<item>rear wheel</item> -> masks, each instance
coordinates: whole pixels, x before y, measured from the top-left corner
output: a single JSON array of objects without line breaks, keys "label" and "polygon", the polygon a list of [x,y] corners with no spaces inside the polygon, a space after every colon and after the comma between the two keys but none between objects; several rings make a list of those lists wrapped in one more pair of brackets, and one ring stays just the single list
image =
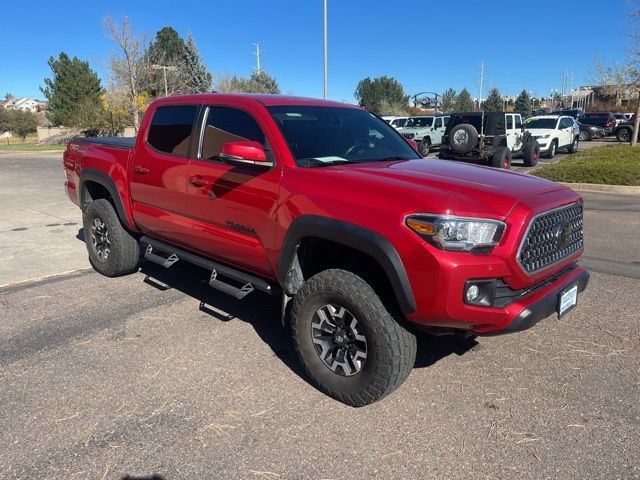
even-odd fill
[{"label": "rear wheel", "polygon": [[631,138],[631,133],[628,129],[624,128],[622,128],[617,132],[616,137],[619,142],[629,142]]},{"label": "rear wheel", "polygon": [[114,277],[131,273],[137,270],[139,259],[139,245],[137,241],[122,225],[111,203],[105,199],[98,199],[87,204],[83,217],[83,229],[90,262],[94,269],[105,276]]},{"label": "rear wheel", "polygon": [[554,158],[555,155],[557,150],[557,141],[555,140],[554,139],[551,143],[547,152],[546,155],[547,158],[550,159]]},{"label": "rear wheel", "polygon": [[419,146],[419,152],[423,157],[427,157],[430,151],[431,147],[431,143],[429,139],[427,138],[423,138],[420,143]]},{"label": "rear wheel", "polygon": [[540,155],[540,150],[539,145],[537,141],[534,140],[527,143],[524,148],[523,155],[523,159],[525,167],[531,167],[535,166],[538,162]]},{"label": "rear wheel", "polygon": [[567,148],[568,153],[572,154],[578,151],[578,140],[577,136],[573,141],[571,145]]},{"label": "rear wheel", "polygon": [[291,313],[291,327],[296,352],[312,382],[321,390],[330,396],[351,406],[363,406],[374,402],[386,396],[402,384],[413,368],[416,352],[416,337],[393,318],[371,286],[360,277],[348,271],[331,269],[319,273],[308,280],[294,298]]},{"label": "rear wheel", "polygon": [[506,147],[499,147],[494,153],[491,160],[491,166],[496,168],[500,168],[509,169],[511,165],[511,154],[510,150]]}]

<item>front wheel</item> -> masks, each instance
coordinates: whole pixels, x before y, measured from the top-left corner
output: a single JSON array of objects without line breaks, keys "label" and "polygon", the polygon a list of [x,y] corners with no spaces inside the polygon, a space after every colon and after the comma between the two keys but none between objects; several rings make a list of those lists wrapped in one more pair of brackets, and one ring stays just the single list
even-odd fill
[{"label": "front wheel", "polygon": [[139,259],[139,245],[137,241],[122,225],[111,203],[105,199],[98,199],[88,204],[83,215],[83,229],[90,262],[94,269],[105,276],[114,277],[132,273],[137,270]]},{"label": "front wheel", "polygon": [[491,166],[496,168],[500,168],[509,169],[511,165],[511,154],[510,150],[506,147],[498,147],[494,153],[491,159]]},{"label": "front wheel", "polygon": [[579,134],[579,140],[582,141],[587,141],[591,140],[591,136],[588,130],[581,130]]},{"label": "front wheel", "polygon": [[420,143],[419,146],[419,152],[423,157],[427,157],[430,152],[431,146],[430,140],[427,138],[423,138]]},{"label": "front wheel", "polygon": [[556,153],[557,147],[557,145],[556,140],[553,140],[550,145],[546,154],[546,157],[549,159],[553,159]]},{"label": "front wheel", "polygon": [[523,157],[524,165],[527,167],[532,167],[537,165],[540,155],[540,150],[538,142],[534,140],[527,143],[524,148]]},{"label": "front wheel", "polygon": [[294,297],[291,313],[291,329],[296,352],[310,379],[319,389],[335,399],[352,406],[362,406],[370,404],[386,396],[402,384],[413,368],[416,354],[416,337],[393,318],[371,286],[360,277],[345,270],[331,269],[319,273],[309,279]]}]

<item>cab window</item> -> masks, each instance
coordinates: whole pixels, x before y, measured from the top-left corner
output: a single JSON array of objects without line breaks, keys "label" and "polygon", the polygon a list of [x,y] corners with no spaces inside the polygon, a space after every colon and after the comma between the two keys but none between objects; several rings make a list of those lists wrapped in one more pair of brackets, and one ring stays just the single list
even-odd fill
[{"label": "cab window", "polygon": [[201,150],[201,158],[209,160],[219,160],[219,155],[224,143],[236,141],[244,141],[248,140],[257,142],[264,146],[265,144],[265,135],[253,117],[244,111],[232,107],[216,106],[209,107],[202,143]]},{"label": "cab window", "polygon": [[521,129],[522,127],[522,119],[520,115],[515,115],[515,128],[517,129]]},{"label": "cab window", "polygon": [[506,115],[506,126],[507,130],[509,130],[513,129],[513,115]]},{"label": "cab window", "polygon": [[434,128],[441,128],[443,125],[443,119],[441,118],[437,118],[435,122]]},{"label": "cab window", "polygon": [[189,146],[195,118],[198,110],[198,106],[188,105],[178,105],[174,106],[159,107],[155,112],[148,130],[147,143],[156,150],[173,155],[186,157],[189,152]]}]

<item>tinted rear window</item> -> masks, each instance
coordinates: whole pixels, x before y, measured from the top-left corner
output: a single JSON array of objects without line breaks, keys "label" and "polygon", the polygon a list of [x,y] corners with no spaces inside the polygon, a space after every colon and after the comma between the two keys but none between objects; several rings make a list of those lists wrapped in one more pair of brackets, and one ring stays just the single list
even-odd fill
[{"label": "tinted rear window", "polygon": [[190,106],[182,105],[178,106],[173,106],[161,107],[156,110],[150,125],[147,138],[147,142],[158,151],[180,156],[187,156],[189,151],[189,144],[194,121],[196,116],[198,107],[189,105]]}]

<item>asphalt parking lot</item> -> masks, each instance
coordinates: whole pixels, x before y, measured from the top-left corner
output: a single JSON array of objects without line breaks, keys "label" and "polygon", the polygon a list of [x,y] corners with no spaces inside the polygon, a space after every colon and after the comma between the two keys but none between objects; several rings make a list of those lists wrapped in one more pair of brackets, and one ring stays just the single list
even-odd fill
[{"label": "asphalt parking lot", "polygon": [[579,307],[560,320],[550,318],[526,332],[463,343],[447,337],[421,337],[415,368],[405,384],[389,398],[360,410],[347,407],[319,393],[305,381],[285,330],[279,326],[279,300],[254,292],[241,303],[206,287],[207,272],[179,263],[169,271],[145,263],[138,274],[108,280],[89,269],[82,237],[80,211],[64,197],[60,155],[0,155],[0,315],[0,477],[13,479],[56,478],[121,479],[127,477],[269,479],[407,478],[434,479],[501,478],[640,479],[640,342],[638,305],[640,298],[640,197],[584,193],[586,248],[583,264],[593,272],[589,289],[578,298]]}]

